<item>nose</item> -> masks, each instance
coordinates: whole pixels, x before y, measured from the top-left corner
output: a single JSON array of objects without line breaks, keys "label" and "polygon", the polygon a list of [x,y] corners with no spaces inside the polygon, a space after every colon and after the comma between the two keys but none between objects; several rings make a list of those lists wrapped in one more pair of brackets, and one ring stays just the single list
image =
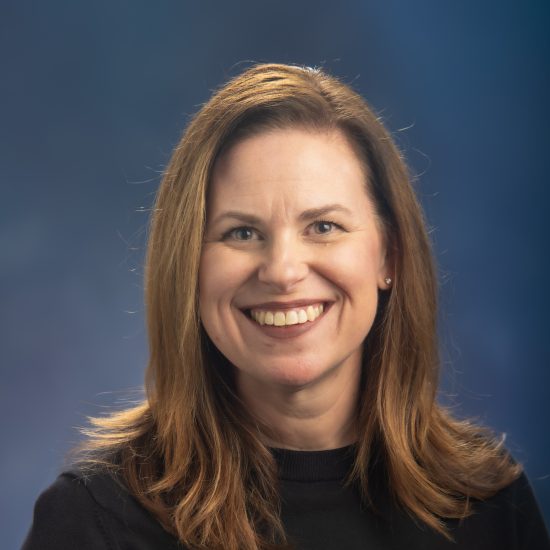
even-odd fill
[{"label": "nose", "polygon": [[258,277],[259,281],[275,289],[280,292],[289,292],[301,281],[307,276],[309,270],[307,256],[306,252],[303,245],[294,239],[282,237],[271,241],[268,247],[264,250],[264,255],[258,273]]}]

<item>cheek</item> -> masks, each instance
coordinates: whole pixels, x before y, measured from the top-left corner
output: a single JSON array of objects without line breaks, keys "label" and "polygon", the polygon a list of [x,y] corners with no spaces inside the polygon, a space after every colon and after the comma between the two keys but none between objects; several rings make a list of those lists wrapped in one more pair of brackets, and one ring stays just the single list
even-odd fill
[{"label": "cheek", "polygon": [[379,246],[375,243],[359,240],[356,242],[352,242],[330,248],[326,248],[324,254],[320,255],[318,263],[320,270],[335,284],[351,297],[357,299],[366,292],[369,296],[373,295],[370,291],[376,292],[377,286],[377,279],[380,261]]},{"label": "cheek", "polygon": [[227,286],[231,286],[231,282],[234,278],[234,263],[223,250],[219,250],[217,246],[211,246],[206,245],[202,253],[201,258],[199,272],[199,291],[202,296],[206,296],[209,301],[214,297],[219,295]]},{"label": "cheek", "polygon": [[199,270],[199,311],[201,320],[206,331],[213,341],[217,340],[216,334],[217,330],[215,328],[217,324],[216,305],[217,298],[216,289],[219,289],[219,281],[216,255],[215,250],[213,250],[206,245],[202,252]]},{"label": "cheek", "polygon": [[250,277],[253,270],[251,260],[241,253],[221,248],[217,243],[210,247],[206,245],[201,256],[199,272],[199,301],[201,316],[206,317],[218,316],[228,313],[228,309],[242,287]]}]

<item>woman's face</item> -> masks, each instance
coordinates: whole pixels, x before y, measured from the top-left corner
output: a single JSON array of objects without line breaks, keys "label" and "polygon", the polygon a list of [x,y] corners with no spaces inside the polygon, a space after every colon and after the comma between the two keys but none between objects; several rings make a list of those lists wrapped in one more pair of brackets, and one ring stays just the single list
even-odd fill
[{"label": "woman's face", "polygon": [[199,275],[200,313],[204,328],[216,346],[236,368],[237,377],[250,377],[255,383],[298,387],[314,383],[337,371],[356,371],[361,365],[362,344],[372,326],[377,306],[378,288],[385,288],[384,278],[388,275],[384,245],[373,204],[366,192],[365,175],[353,150],[339,131],[320,133],[300,129],[270,130],[238,142],[216,162],[209,192],[206,228]]}]

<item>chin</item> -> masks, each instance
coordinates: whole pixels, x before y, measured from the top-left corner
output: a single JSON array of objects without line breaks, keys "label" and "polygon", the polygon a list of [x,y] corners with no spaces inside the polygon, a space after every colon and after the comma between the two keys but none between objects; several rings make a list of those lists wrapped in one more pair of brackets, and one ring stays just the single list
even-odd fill
[{"label": "chin", "polygon": [[313,383],[322,378],[325,373],[329,370],[328,367],[308,362],[299,362],[293,361],[291,365],[287,363],[283,365],[273,366],[268,372],[269,381],[275,384],[283,386],[299,388]]}]

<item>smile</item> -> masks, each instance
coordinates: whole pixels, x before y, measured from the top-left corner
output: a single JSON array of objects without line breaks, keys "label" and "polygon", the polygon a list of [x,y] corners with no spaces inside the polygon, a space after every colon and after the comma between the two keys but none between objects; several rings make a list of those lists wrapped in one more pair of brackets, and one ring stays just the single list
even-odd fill
[{"label": "smile", "polygon": [[250,315],[252,319],[261,325],[271,325],[281,327],[307,323],[315,321],[324,311],[324,303],[311,304],[306,307],[290,309],[285,311],[256,309],[250,309]]}]

